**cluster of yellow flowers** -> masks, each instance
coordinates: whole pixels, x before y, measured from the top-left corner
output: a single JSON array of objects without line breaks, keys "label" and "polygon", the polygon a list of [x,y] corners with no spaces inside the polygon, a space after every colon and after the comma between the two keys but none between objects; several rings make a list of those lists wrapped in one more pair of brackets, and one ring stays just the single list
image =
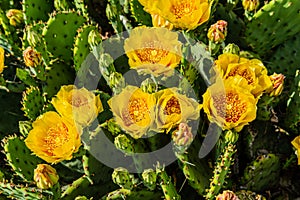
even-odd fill
[{"label": "cluster of yellow flowers", "polygon": [[213,78],[214,84],[208,87],[207,91],[203,96],[203,108],[210,121],[217,123],[221,127],[226,130],[233,129],[237,131],[241,131],[243,127],[256,118],[256,105],[261,95],[266,91],[273,87],[270,77],[267,74],[267,70],[261,61],[257,59],[246,59],[234,54],[226,53],[219,56],[215,63],[213,70],[215,74]]},{"label": "cluster of yellow flowers", "polygon": [[193,99],[178,93],[176,88],[170,88],[151,94],[144,92],[138,87],[129,85],[124,88],[121,93],[111,98],[108,103],[115,117],[117,124],[130,135],[135,139],[140,138],[146,134],[147,132],[151,130],[159,132],[167,131],[167,132],[175,126],[182,122],[187,122],[187,120],[195,120],[199,118],[199,112],[202,106]]},{"label": "cluster of yellow flowers", "polygon": [[171,29],[173,26],[177,28],[192,30],[196,28],[208,20],[210,16],[211,6],[211,1],[207,0],[171,0],[167,1],[163,0],[156,0],[152,1],[146,0],[138,0],[144,6],[144,10],[152,15],[152,22],[154,26],[166,27]]},{"label": "cluster of yellow flowers", "polygon": [[77,152],[81,144],[80,136],[84,127],[89,126],[103,109],[100,97],[84,88],[77,89],[73,84],[66,86],[62,86],[60,90],[52,100],[52,103],[57,112],[51,111],[46,112],[35,120],[32,125],[33,129],[29,133],[25,141],[26,145],[30,149],[39,157],[50,163],[57,163],[64,160],[70,160],[73,153]]}]

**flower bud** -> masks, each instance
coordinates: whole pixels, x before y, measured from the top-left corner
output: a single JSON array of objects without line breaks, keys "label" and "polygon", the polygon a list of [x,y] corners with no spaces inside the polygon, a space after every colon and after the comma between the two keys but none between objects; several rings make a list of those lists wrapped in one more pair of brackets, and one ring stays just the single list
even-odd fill
[{"label": "flower bud", "polygon": [[240,51],[240,48],[236,45],[232,43],[228,44],[223,50],[223,54],[225,53],[229,53],[239,55]]},{"label": "flower bud", "polygon": [[152,14],[151,17],[152,17],[152,21],[153,27],[163,27],[168,29],[171,30],[173,29],[173,24],[171,23],[170,22],[159,15],[157,14]]},{"label": "flower bud", "polygon": [[175,148],[181,153],[186,150],[187,147],[192,143],[193,139],[193,135],[191,131],[191,127],[190,127],[185,123],[181,123],[178,125],[178,129],[173,132],[172,135],[172,139],[175,144]]},{"label": "flower bud", "polygon": [[125,80],[121,73],[118,72],[114,72],[110,74],[109,78],[109,82],[110,86],[113,90],[115,94],[117,94],[121,92],[121,91],[125,86]]},{"label": "flower bud", "polygon": [[39,44],[41,43],[41,36],[35,31],[29,28],[28,27],[27,34],[27,40],[30,46],[35,47]]},{"label": "flower bud", "polygon": [[259,0],[243,0],[242,2],[243,8],[247,11],[251,12],[257,9],[258,8],[260,3]]},{"label": "flower bud", "polygon": [[225,39],[227,35],[227,22],[223,20],[220,20],[215,23],[216,24],[211,25],[211,26],[208,31],[207,36],[210,41],[216,43],[222,43]]},{"label": "flower bud", "polygon": [[102,38],[100,34],[97,30],[91,30],[89,34],[88,35],[88,42],[90,46],[97,46],[102,42]]},{"label": "flower bud", "polygon": [[145,187],[146,185],[150,190],[154,190],[156,187],[157,175],[155,171],[156,170],[154,170],[150,168],[151,169],[147,169],[143,171],[142,176]]},{"label": "flower bud", "polygon": [[216,200],[239,200],[238,196],[233,192],[228,190],[224,190],[226,191],[223,191],[223,193],[218,195],[216,198]]},{"label": "flower bud", "polygon": [[127,154],[132,154],[134,151],[133,147],[133,143],[126,135],[122,134],[121,134],[116,137],[115,137],[114,141],[115,147],[116,145],[116,148],[122,151]]},{"label": "flower bud", "polygon": [[134,176],[131,174],[129,174],[128,170],[122,167],[119,167],[113,170],[115,171],[112,174],[112,178],[113,182],[123,188],[128,189],[132,189],[134,185]]},{"label": "flower bud", "polygon": [[17,26],[23,23],[24,21],[24,19],[23,14],[21,10],[13,9],[11,9],[7,11],[6,16],[9,20],[9,23],[13,26]]},{"label": "flower bud", "polygon": [[237,141],[239,136],[237,132],[231,130],[227,130],[225,134],[225,141],[231,143],[231,144],[235,144]]},{"label": "flower bud", "polygon": [[283,89],[284,82],[285,76],[282,74],[278,74],[274,73],[273,75],[269,76],[272,83],[273,87],[270,88],[267,92],[268,92],[270,96],[276,96],[280,95]]},{"label": "flower bud", "polygon": [[41,64],[42,60],[41,54],[33,49],[32,47],[28,47],[28,49],[27,47],[23,53],[23,55],[24,61],[26,66],[31,67],[36,67]]},{"label": "flower bud", "polygon": [[36,183],[38,188],[43,189],[47,189],[51,188],[58,182],[59,178],[59,177],[55,169],[49,165],[47,164],[38,164],[36,169],[34,171],[34,180]]},{"label": "flower bud", "polygon": [[157,85],[152,79],[148,78],[144,80],[141,84],[141,88],[143,92],[150,93],[148,94],[154,93],[156,92],[158,87]]}]

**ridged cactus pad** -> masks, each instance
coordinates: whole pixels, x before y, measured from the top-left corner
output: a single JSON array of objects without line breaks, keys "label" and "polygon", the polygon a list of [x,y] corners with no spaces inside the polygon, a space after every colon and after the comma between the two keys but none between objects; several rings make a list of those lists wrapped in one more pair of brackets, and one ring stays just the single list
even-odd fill
[{"label": "ridged cactus pad", "polygon": [[68,64],[72,64],[71,63],[73,56],[72,50],[74,42],[74,38],[77,33],[77,29],[85,22],[85,18],[74,11],[68,12],[62,12],[54,14],[51,16],[47,23],[47,26],[44,28],[43,33],[46,43],[47,49],[52,55],[59,58],[63,60]]},{"label": "ridged cactus pad", "polygon": [[253,50],[261,55],[263,55],[267,52],[272,48],[282,43],[287,39],[297,34],[300,30],[300,26],[299,22],[300,18],[299,9],[300,5],[300,1],[296,0],[272,0],[267,3],[254,14],[253,19],[247,24],[245,40],[252,46]]},{"label": "ridged cactus pad", "polygon": [[22,178],[30,182],[34,181],[33,180],[33,176],[34,170],[38,164],[42,163],[43,161],[37,157],[33,155],[32,154],[25,144],[24,141],[19,138],[15,136],[10,136],[12,137],[5,138],[3,141],[3,145],[6,157],[10,166],[13,168],[14,172],[20,176]]}]

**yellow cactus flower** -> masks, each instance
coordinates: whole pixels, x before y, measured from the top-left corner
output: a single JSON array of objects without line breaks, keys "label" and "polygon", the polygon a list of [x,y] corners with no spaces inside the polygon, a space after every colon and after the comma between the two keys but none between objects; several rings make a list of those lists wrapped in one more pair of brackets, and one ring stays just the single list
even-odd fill
[{"label": "yellow cactus flower", "polygon": [[43,189],[47,189],[51,188],[58,182],[59,178],[59,177],[55,169],[56,168],[54,168],[47,164],[38,164],[35,170],[34,171],[34,181],[35,181],[38,188]]},{"label": "yellow cactus flower", "polygon": [[272,87],[272,83],[270,79],[267,74],[267,69],[260,60],[256,59],[251,59],[251,60],[244,58],[238,56],[238,55],[226,53],[219,56],[215,62],[215,66],[214,68],[218,75],[224,79],[228,79],[230,77],[241,77],[247,81],[249,88],[251,92],[255,97],[259,97],[263,92]]},{"label": "yellow cactus flower", "polygon": [[36,155],[44,160],[49,163],[57,163],[64,160],[68,160],[72,159],[72,154],[78,151],[81,144],[80,136],[81,130],[64,118],[60,117],[56,112],[50,111],[45,113],[35,120],[32,125],[33,129],[29,133],[25,141],[26,146]]},{"label": "yellow cactus flower", "polygon": [[22,24],[24,22],[24,18],[22,10],[12,9],[11,9],[7,11],[6,16],[9,20],[10,25],[14,26],[18,26]]},{"label": "yellow cactus flower", "polygon": [[55,108],[58,113],[65,118],[75,122],[75,124],[85,127],[91,124],[97,117],[99,113],[103,111],[103,107],[99,95],[97,96],[93,93],[84,88],[77,89],[75,85],[69,85],[65,86],[62,86],[58,93],[55,98],[54,96],[51,102]]},{"label": "yellow cactus flower", "polygon": [[138,0],[144,7],[145,11],[151,14],[158,14],[166,20],[173,24],[175,27],[185,29],[192,30],[196,28],[208,20],[210,16],[211,5],[209,1],[210,0],[166,0],[168,1],[162,0],[157,0],[153,1],[145,0]]},{"label": "yellow cactus flower", "polygon": [[0,49],[0,74],[3,72],[4,68],[4,57],[5,59],[4,54],[4,50],[1,46]]},{"label": "yellow cactus flower", "polygon": [[147,132],[152,125],[155,117],[155,112],[154,112],[156,100],[153,94],[149,94],[144,92],[139,88],[135,86],[126,86],[121,93],[117,95],[112,97],[108,102],[109,105],[115,117],[116,123],[124,130],[135,139],[140,138]]},{"label": "yellow cactus flower", "polygon": [[156,76],[163,75],[169,76],[173,74],[174,69],[179,63],[181,59],[182,54],[181,49],[181,44],[178,40],[178,34],[169,30],[165,28],[149,27],[137,27],[131,31],[130,37],[125,40],[124,48],[125,52],[129,59],[129,64],[132,69],[136,69],[138,72],[145,73],[150,73]]},{"label": "yellow cactus flower", "polygon": [[242,5],[244,9],[245,10],[251,12],[257,10],[260,4],[260,1],[258,0],[244,0],[242,1]]},{"label": "yellow cactus flower", "polygon": [[179,94],[176,88],[172,88],[166,89],[160,91],[156,93],[157,98],[156,117],[155,125],[152,129],[160,132],[165,130],[170,131],[170,129],[183,122],[187,122],[188,119],[194,120],[198,119],[201,107],[194,99],[189,98],[185,95]]},{"label": "yellow cactus flower", "polygon": [[295,138],[294,139],[291,143],[292,143],[292,144],[296,149],[296,154],[298,158],[298,165],[300,165],[300,135]]},{"label": "yellow cactus flower", "polygon": [[216,83],[208,87],[207,91],[203,94],[203,107],[204,111],[207,115],[209,120],[218,124],[224,130],[234,129],[238,132],[242,130],[243,127],[256,118],[256,109],[257,99],[251,94],[249,90],[244,88],[249,87],[246,80],[242,78],[236,77],[232,77],[225,80],[218,79]]}]

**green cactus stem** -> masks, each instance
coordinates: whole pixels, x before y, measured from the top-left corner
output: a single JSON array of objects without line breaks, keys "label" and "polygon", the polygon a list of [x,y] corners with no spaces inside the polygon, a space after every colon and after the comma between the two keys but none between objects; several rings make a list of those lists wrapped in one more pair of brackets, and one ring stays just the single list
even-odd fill
[{"label": "green cactus stem", "polygon": [[230,168],[233,162],[233,156],[236,152],[235,145],[231,143],[228,143],[223,150],[223,151],[218,159],[213,172],[213,177],[212,177],[209,189],[207,190],[207,194],[205,195],[206,199],[214,199],[216,195],[218,195],[225,182],[225,180],[228,175],[230,171]]},{"label": "green cactus stem", "polygon": [[181,197],[177,192],[175,187],[171,179],[168,175],[164,169],[162,169],[158,166],[156,170],[156,172],[158,176],[158,180],[159,184],[162,189],[166,200],[180,200],[181,198]]}]

